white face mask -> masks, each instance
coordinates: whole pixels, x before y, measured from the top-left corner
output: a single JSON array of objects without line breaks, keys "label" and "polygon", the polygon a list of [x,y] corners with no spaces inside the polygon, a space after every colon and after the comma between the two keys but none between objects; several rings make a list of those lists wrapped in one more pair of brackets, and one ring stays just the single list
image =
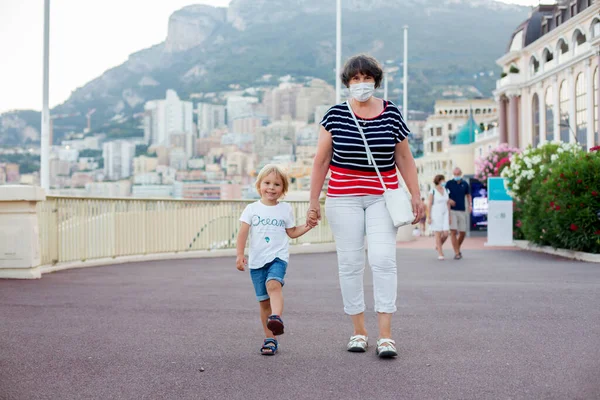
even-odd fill
[{"label": "white face mask", "polygon": [[352,97],[359,102],[365,102],[372,97],[375,90],[375,82],[362,82],[364,83],[352,84],[349,86],[349,90]]}]

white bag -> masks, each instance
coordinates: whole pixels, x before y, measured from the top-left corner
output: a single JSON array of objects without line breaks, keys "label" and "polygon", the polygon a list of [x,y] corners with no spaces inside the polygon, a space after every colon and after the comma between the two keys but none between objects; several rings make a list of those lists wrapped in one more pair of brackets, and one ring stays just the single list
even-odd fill
[{"label": "white bag", "polygon": [[407,192],[404,188],[394,189],[388,189],[385,184],[378,168],[375,160],[371,152],[367,141],[363,131],[355,116],[350,104],[350,100],[347,101],[347,106],[357,126],[364,143],[367,154],[369,164],[373,164],[378,177],[384,190],[383,196],[388,211],[396,228],[410,224],[414,221],[415,217],[413,213],[412,204]]}]

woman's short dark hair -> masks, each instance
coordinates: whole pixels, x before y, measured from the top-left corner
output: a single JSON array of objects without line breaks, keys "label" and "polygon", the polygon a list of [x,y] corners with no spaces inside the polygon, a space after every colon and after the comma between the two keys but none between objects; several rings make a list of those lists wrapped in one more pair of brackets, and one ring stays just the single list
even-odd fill
[{"label": "woman's short dark hair", "polygon": [[443,175],[439,174],[441,175],[436,175],[433,181],[435,185],[438,185],[440,182],[445,180],[445,179],[444,175]]},{"label": "woman's short dark hair", "polygon": [[361,54],[354,56],[347,60],[344,66],[340,77],[344,85],[348,87],[352,78],[359,74],[374,78],[375,82],[375,88],[379,88],[383,77],[383,70],[379,62],[374,57],[364,54]]}]

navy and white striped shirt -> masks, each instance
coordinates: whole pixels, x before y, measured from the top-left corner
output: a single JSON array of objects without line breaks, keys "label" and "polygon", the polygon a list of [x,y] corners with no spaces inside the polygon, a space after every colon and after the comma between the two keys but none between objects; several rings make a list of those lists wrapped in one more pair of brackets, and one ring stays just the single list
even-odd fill
[{"label": "navy and white striped shirt", "polygon": [[[347,101],[329,109],[321,121],[321,125],[332,135],[333,147],[333,154],[330,166],[331,174],[327,194],[330,197],[373,195],[383,195],[383,190],[373,165],[369,165],[367,155],[361,135],[347,107]],[[407,137],[410,133],[398,107],[391,102],[384,102],[384,108],[381,114],[373,118],[361,118],[358,114],[356,117],[362,128],[370,148],[387,188],[396,189],[399,185],[395,162],[395,146]]]}]

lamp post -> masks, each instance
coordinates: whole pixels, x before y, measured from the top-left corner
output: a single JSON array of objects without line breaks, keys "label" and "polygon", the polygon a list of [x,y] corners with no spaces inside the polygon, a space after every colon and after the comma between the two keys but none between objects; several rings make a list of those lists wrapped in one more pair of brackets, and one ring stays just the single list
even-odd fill
[{"label": "lamp post", "polygon": [[336,104],[341,103],[341,83],[340,79],[341,61],[341,0],[336,0],[336,74],[335,78],[336,86]]},{"label": "lamp post", "polygon": [[393,73],[397,72],[399,69],[399,67],[389,67],[384,69],[384,100],[388,101],[388,76]]},{"label": "lamp post", "polygon": [[50,150],[49,135],[50,129],[49,100],[49,28],[50,6],[50,0],[44,0],[44,39],[43,62],[43,100],[41,120],[41,142],[40,173],[41,185],[44,190],[48,191],[50,187],[49,154]]},{"label": "lamp post", "polygon": [[572,135],[574,139],[575,143],[578,143],[577,137],[570,124],[570,120],[568,115],[564,115],[563,118],[564,122],[559,123],[559,126],[562,127],[567,127]]},{"label": "lamp post", "polygon": [[404,27],[404,49],[403,72],[403,108],[404,118],[408,121],[408,94],[407,90],[408,78],[408,27],[406,24]]}]

